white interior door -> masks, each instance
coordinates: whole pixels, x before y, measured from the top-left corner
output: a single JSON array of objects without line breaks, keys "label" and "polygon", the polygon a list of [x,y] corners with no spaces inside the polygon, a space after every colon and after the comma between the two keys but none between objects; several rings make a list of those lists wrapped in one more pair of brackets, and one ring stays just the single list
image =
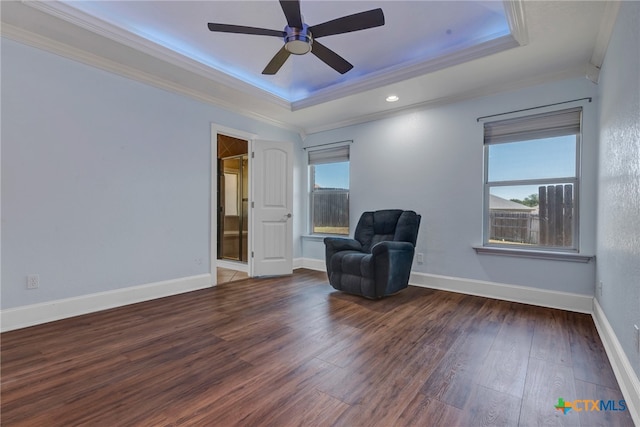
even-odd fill
[{"label": "white interior door", "polygon": [[258,140],[253,142],[252,174],[252,190],[253,198],[252,221],[252,234],[253,276],[271,276],[292,274],[293,261],[293,222],[292,218],[293,204],[293,144],[285,142],[265,141]]}]

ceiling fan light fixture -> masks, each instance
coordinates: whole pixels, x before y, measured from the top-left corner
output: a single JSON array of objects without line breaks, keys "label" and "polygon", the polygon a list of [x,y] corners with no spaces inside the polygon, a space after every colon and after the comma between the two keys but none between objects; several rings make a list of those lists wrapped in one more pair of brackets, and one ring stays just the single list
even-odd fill
[{"label": "ceiling fan light fixture", "polygon": [[285,49],[292,54],[299,55],[303,55],[311,51],[312,40],[312,36],[308,29],[308,24],[304,24],[302,29],[286,26],[285,29],[286,34],[284,38],[285,44]]}]

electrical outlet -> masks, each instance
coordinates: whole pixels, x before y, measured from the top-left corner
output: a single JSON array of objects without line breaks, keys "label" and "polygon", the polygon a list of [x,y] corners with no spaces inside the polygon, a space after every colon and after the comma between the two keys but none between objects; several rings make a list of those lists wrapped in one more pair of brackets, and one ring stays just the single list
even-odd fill
[{"label": "electrical outlet", "polygon": [[599,296],[602,296],[603,292],[603,282],[601,281],[599,281],[598,286],[598,292]]},{"label": "electrical outlet", "polygon": [[422,253],[417,253],[417,255],[416,259],[417,263],[422,264],[424,261],[424,254]]},{"label": "electrical outlet", "polygon": [[640,330],[638,326],[639,325],[634,325],[635,336],[636,350],[639,354],[640,352]]},{"label": "electrical outlet", "polygon": [[39,288],[39,275],[35,274],[29,274],[31,275],[27,275],[27,283],[26,285],[27,289],[35,289]]}]

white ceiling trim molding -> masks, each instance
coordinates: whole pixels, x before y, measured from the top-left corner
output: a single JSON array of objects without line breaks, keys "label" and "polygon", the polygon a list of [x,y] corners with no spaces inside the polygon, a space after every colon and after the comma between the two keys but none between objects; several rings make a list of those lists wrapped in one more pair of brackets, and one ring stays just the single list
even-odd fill
[{"label": "white ceiling trim molding", "polygon": [[590,80],[597,84],[599,80],[599,75],[613,31],[620,7],[620,0],[611,0],[606,3],[605,11],[604,12],[594,48],[588,69],[587,76]]},{"label": "white ceiling trim molding", "polygon": [[529,44],[529,37],[526,23],[523,0],[504,0],[503,3],[507,20],[511,34],[430,60],[417,62],[413,64],[405,63],[370,75],[357,82],[351,82],[332,86],[309,97],[299,101],[292,102],[291,110],[294,111],[362,92],[371,89],[384,86],[467,62],[512,48]]},{"label": "white ceiling trim molding", "polygon": [[290,110],[291,106],[288,101],[272,93],[249,84],[239,79],[196,61],[181,53],[164,47],[110,23],[94,17],[59,1],[37,0],[22,1],[23,3],[45,13],[106,38],[184,69],[228,87],[259,98]]},{"label": "white ceiling trim molding", "polygon": [[522,0],[504,0],[505,11],[511,34],[456,52],[441,57],[412,64],[401,64],[364,77],[358,81],[334,85],[307,98],[298,101],[290,102],[272,93],[205,65],[183,54],[164,47],[103,20],[99,19],[59,1],[39,0],[23,0],[24,4],[116,42],[174,65],[218,83],[290,110],[295,111],[404,80],[415,77],[486,56],[529,43],[526,28]]},{"label": "white ceiling trim molding", "polygon": [[503,2],[507,20],[511,33],[515,40],[522,46],[529,44],[529,37],[526,22],[523,0],[504,0]]},{"label": "white ceiling trim molding", "polygon": [[592,56],[590,62],[599,69],[603,64],[607,48],[616,22],[620,7],[620,0],[611,0],[606,3],[605,11],[603,15],[601,24]]},{"label": "white ceiling trim molding", "polygon": [[487,56],[520,46],[510,34],[502,37],[430,60],[417,62],[408,66],[404,63],[373,74],[359,81],[335,85],[303,100],[292,102],[292,111],[295,111],[376,88],[385,86],[412,78],[420,76]]},{"label": "white ceiling trim molding", "polygon": [[374,121],[393,117],[424,110],[482,97],[524,88],[550,82],[584,77],[584,67],[577,67],[559,72],[546,74],[512,83],[487,86],[480,89],[468,91],[457,95],[443,97],[394,109],[361,116],[356,118],[315,127],[305,128],[306,136],[321,132],[333,130]]},{"label": "white ceiling trim molding", "polygon": [[250,110],[240,108],[233,104],[177,83],[158,77],[135,68],[129,67],[122,64],[51,39],[23,29],[7,23],[2,23],[0,30],[0,35],[20,43],[34,47],[96,68],[165,90],[222,108],[228,111],[272,125],[301,134],[303,134],[302,130],[289,124],[254,112]]}]

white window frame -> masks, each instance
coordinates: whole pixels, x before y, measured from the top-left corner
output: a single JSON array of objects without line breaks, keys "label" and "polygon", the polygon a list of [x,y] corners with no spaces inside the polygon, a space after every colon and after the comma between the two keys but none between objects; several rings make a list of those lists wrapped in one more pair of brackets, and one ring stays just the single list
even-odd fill
[{"label": "white window frame", "polygon": [[[351,230],[350,224],[348,224],[347,234],[331,233],[320,233],[314,232],[314,199],[317,191],[313,190],[315,186],[314,175],[312,171],[312,167],[323,164],[349,162],[349,170],[350,168],[350,145],[342,143],[337,145],[330,144],[329,148],[325,147],[309,148],[307,159],[308,160],[307,167],[309,186],[309,216],[308,231],[310,235],[320,236],[324,235],[347,236]],[[348,190],[321,190],[323,194],[346,194],[347,198],[348,210],[350,201],[350,184]]]},{"label": "white window frame", "polygon": [[[582,132],[583,126],[582,120],[583,114],[582,107],[559,110],[484,123],[484,197],[483,220],[483,250],[475,249],[479,252],[497,253],[518,252],[542,253],[541,257],[545,257],[544,253],[575,254],[580,252],[579,238],[580,234],[579,225],[580,188]],[[573,192],[572,242],[570,246],[533,245],[529,244],[490,242],[490,196],[492,188],[504,186],[539,185],[573,184]],[[539,179],[532,179],[489,181],[489,147],[503,143],[515,143],[521,141],[576,134],[575,171],[574,176]],[[568,123],[573,119],[577,113],[577,123]],[[560,256],[553,259],[563,258]]]}]

